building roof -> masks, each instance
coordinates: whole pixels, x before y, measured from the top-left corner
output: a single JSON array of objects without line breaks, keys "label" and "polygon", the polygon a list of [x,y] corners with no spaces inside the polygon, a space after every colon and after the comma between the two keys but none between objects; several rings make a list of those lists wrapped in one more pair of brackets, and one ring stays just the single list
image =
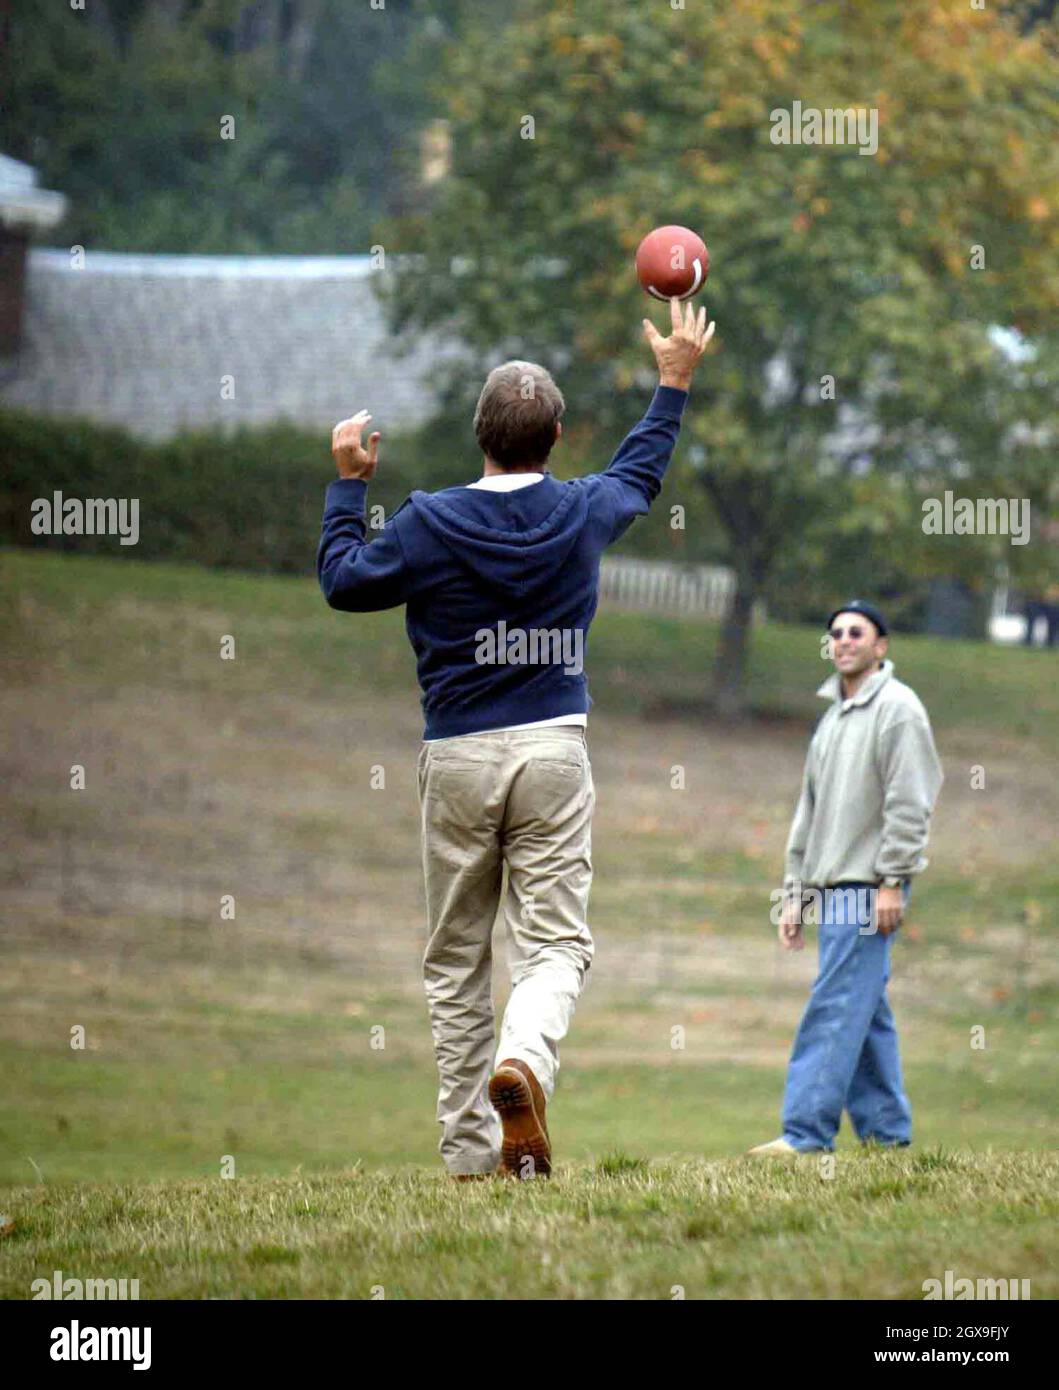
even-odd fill
[{"label": "building roof", "polygon": [[[432,414],[437,398],[430,379],[433,366],[457,350],[451,342],[421,336],[407,356],[399,356],[375,288],[390,273],[374,270],[368,257],[204,257],[87,252],[80,269],[70,250],[32,248],[28,255],[23,347],[6,367],[0,397],[5,404],[53,416],[78,416],[123,426],[142,437],[165,438],[182,429],[266,424],[281,419],[328,429],[361,407],[372,411],[374,428],[395,430],[417,425]],[[221,388],[228,377],[235,395],[225,400]]]}]

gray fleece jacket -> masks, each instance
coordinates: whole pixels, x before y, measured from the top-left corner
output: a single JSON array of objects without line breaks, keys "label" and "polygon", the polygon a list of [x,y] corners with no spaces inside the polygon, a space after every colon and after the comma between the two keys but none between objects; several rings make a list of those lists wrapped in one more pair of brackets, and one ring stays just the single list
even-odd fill
[{"label": "gray fleece jacket", "polygon": [[943,778],[926,709],[913,690],[893,677],[893,663],[887,659],[850,699],[842,698],[839,674],[833,674],[816,693],[833,702],[820,721],[810,742],[801,791],[786,848],[785,885],[826,886],[846,882],[878,883],[886,877],[905,879],[924,870],[930,820]]}]

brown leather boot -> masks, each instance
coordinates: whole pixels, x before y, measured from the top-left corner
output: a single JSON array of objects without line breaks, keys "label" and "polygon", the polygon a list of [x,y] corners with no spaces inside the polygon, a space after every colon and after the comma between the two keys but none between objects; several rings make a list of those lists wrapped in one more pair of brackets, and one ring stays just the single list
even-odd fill
[{"label": "brown leather boot", "polygon": [[489,1099],[499,1114],[502,1126],[501,1172],[520,1180],[551,1176],[551,1148],[545,1120],[546,1103],[543,1091],[532,1069],[520,1059],[505,1059],[499,1065],[489,1082]]}]

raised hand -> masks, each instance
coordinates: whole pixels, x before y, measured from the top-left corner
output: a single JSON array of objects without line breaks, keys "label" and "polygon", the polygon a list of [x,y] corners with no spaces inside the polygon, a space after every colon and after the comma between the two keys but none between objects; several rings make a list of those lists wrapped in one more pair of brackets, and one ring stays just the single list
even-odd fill
[{"label": "raised hand", "polygon": [[372,417],[367,411],[360,411],[352,417],[342,421],[334,427],[332,434],[332,451],[340,478],[359,478],[368,481],[374,476],[377,464],[377,454],[380,432],[376,431],[369,436],[367,450],[362,446],[361,439],[363,430]]},{"label": "raised hand", "polygon": [[645,336],[653,351],[659,368],[661,384],[688,390],[696,367],[714,333],[715,325],[713,321],[706,323],[706,310],[703,306],[697,313],[690,302],[682,307],[680,300],[674,297],[670,300],[672,327],[671,335],[663,338],[651,321],[645,317],[643,323]]}]

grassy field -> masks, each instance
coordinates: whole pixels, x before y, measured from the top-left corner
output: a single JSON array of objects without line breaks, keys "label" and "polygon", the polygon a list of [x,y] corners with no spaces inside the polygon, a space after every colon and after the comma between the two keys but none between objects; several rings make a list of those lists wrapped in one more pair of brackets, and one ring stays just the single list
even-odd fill
[{"label": "grassy field", "polygon": [[[39,1274],[141,1277],[142,1296],[329,1296],[578,1297],[761,1296],[921,1297],[921,1281],[952,1268],[972,1276],[1032,1278],[1035,1297],[1055,1293],[1057,955],[1054,943],[1059,685],[1055,654],[898,636],[891,655],[930,708],[947,775],[925,874],[895,951],[893,991],[916,1122],[915,1147],[903,1155],[863,1154],[843,1130],[834,1180],[806,1159],[789,1171],[754,1171],[737,1155],[776,1132],[784,1062],[813,971],[813,953],[780,954],[768,916],[824,664],[815,630],[766,625],[756,634],[750,687],[756,718],[729,728],[710,722],[703,700],[716,633],[711,625],[602,611],[592,631],[590,747],[598,795],[591,918],[598,954],[564,1054],[559,1093],[549,1115],[559,1167],[551,1185],[448,1184],[437,1166],[431,1046],[417,970],[424,932],[413,771],[421,730],[413,664],[399,612],[354,618],[328,611],[313,582],[116,560],[0,551],[5,858],[3,971],[0,980],[0,1208],[15,1224],[2,1241],[0,1294],[23,1298]],[[70,790],[71,765],[85,766],[85,790]],[[218,657],[223,636],[235,637],[235,661]],[[235,897],[235,920],[221,918],[222,895]],[[686,790],[671,789],[673,765],[684,767]],[[495,997],[507,993],[500,948]]]},{"label": "grassy field", "polygon": [[615,1153],[592,1165],[571,1165],[549,1182],[457,1184],[414,1170],[204,1181],[29,1189],[21,1200],[21,1237],[5,1254],[0,1293],[25,1298],[32,1278],[62,1270],[66,1277],[138,1278],[140,1298],[538,1298],[553,1299],[834,1298],[923,1299],[923,1280],[945,1275],[1029,1279],[1032,1298],[1055,1297],[1054,1238],[1059,1160],[1053,1155],[953,1155],[928,1150],[914,1155],[856,1154],[837,1161],[834,1177],[825,1177],[814,1157],[767,1170],[739,1160],[644,1163]]}]

